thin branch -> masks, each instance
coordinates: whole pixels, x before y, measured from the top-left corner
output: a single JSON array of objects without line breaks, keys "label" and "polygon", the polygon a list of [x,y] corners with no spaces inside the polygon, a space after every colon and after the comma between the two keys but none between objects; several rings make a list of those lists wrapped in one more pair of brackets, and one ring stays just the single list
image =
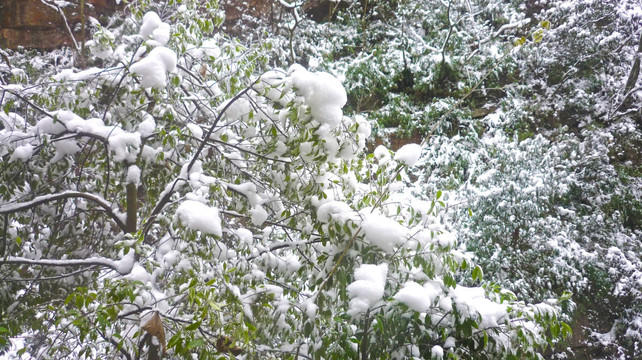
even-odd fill
[{"label": "thin branch", "polygon": [[2,92],[7,92],[18,98],[18,99],[23,101],[36,110],[46,116],[53,118],[56,117],[51,113],[50,113],[37,105],[31,101],[14,89],[2,86],[0,86],[0,90],[4,91]]},{"label": "thin branch", "polygon": [[128,274],[132,269],[122,269],[116,261],[110,259],[98,257],[93,257],[85,259],[68,259],[64,260],[54,259],[43,259],[37,260],[20,257],[11,257],[0,260],[0,265],[27,265],[48,266],[57,267],[80,266],[97,266],[106,267],[118,272],[119,274],[124,275]]},{"label": "thin branch", "polygon": [[[210,137],[216,128],[219,122],[225,114],[228,108],[239,99],[247,94],[253,87],[256,84],[260,81],[259,77],[255,82],[250,85],[240,92],[227,102],[227,104],[223,107],[206,134],[203,138],[199,147],[193,156],[186,169],[186,173],[189,176],[191,169],[194,165],[207,144]],[[169,202],[179,179],[176,179],[169,190],[165,192],[162,198],[158,202],[152,211],[148,219],[143,227],[143,237],[146,238],[148,233],[160,212],[164,209],[165,205]]]},{"label": "thin branch", "polygon": [[73,33],[73,32],[70,27],[66,16],[63,10],[57,4],[53,3],[53,4],[47,1],[43,0],[41,0],[41,3],[53,9],[59,13],[63,19],[64,24],[70,36],[76,50],[76,51],[80,53],[81,49],[77,42]]},{"label": "thin branch", "polygon": [[504,31],[512,29],[519,27],[521,27],[530,23],[531,19],[530,18],[526,18],[516,22],[502,25],[499,29],[486,38],[480,41],[479,44],[484,44],[489,42],[503,33]]},{"label": "thin branch", "polygon": [[91,201],[104,209],[107,213],[123,231],[126,227],[125,224],[119,215],[116,210],[112,209],[110,203],[103,198],[97,195],[89,193],[74,191],[65,191],[57,194],[39,196],[30,201],[19,203],[15,203],[5,204],[0,206],[0,214],[14,213],[30,209],[45,203],[63,199],[74,198],[82,198]]},{"label": "thin branch", "polygon": [[69,273],[63,274],[56,276],[47,277],[25,278],[11,278],[3,279],[4,281],[13,282],[28,282],[45,281],[49,281],[62,279],[68,277],[74,276],[80,274],[84,272],[93,270],[96,266],[89,266],[89,267],[82,269]]},{"label": "thin branch", "polygon": [[102,333],[98,327],[96,327],[97,330],[99,334],[102,338],[110,343],[118,349],[123,355],[127,360],[132,360],[132,356],[121,346],[121,344],[112,337],[108,337],[104,334]]}]

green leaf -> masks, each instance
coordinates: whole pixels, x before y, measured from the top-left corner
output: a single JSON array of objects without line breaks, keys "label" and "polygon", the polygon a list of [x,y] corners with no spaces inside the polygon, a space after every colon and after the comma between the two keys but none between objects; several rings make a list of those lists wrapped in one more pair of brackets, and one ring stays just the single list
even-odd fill
[{"label": "green leaf", "polygon": [[565,337],[573,336],[572,335],[573,332],[572,329],[568,324],[564,322],[560,322],[562,332],[562,336]]},{"label": "green leaf", "polygon": [[206,342],[202,339],[200,338],[192,340],[187,346],[187,349],[190,350],[203,345]]},{"label": "green leaf", "polygon": [[553,323],[550,328],[551,334],[553,338],[557,338],[559,336],[560,330],[560,325],[557,323]]},{"label": "green leaf", "polygon": [[167,347],[171,348],[178,344],[182,342],[182,339],[180,331],[179,333],[177,333],[173,336],[171,338],[168,343]]},{"label": "green leaf", "polygon": [[483,271],[479,265],[478,265],[473,269],[472,274],[472,279],[475,281],[480,281],[480,283],[483,279]]},{"label": "green leaf", "polygon": [[303,334],[304,332],[304,336],[309,337],[311,335],[313,328],[312,324],[310,322],[306,322],[305,326],[304,324],[304,329]]},{"label": "green leaf", "polygon": [[196,329],[200,327],[202,322],[200,321],[196,321],[189,325],[184,329],[189,330],[191,331]]}]

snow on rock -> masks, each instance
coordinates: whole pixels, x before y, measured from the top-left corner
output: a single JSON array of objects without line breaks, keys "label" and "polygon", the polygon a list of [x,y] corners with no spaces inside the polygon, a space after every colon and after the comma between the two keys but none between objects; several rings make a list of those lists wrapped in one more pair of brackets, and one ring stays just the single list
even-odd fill
[{"label": "snow on rock", "polygon": [[361,225],[367,241],[376,246],[389,253],[393,251],[395,245],[400,245],[404,243],[407,233],[407,229],[395,220],[378,214],[369,214]]},{"label": "snow on rock", "polygon": [[288,73],[290,75],[289,82],[304,98],[306,103],[310,108],[312,116],[320,123],[334,129],[340,123],[343,116],[342,107],[347,103],[347,94],[341,82],[331,74],[323,72],[317,72],[313,73],[306,70],[301,65],[295,64],[289,68]]},{"label": "snow on rock", "polygon": [[394,157],[394,160],[398,161],[405,164],[409,167],[411,167],[419,160],[422,150],[421,146],[418,144],[407,144],[398,149]]},{"label": "snow on rock", "polygon": [[34,146],[30,144],[26,144],[17,147],[12,154],[9,160],[9,162],[20,161],[25,162],[32,158]]},{"label": "snow on rock", "polygon": [[384,294],[385,287],[388,268],[388,264],[384,263],[379,265],[369,264],[364,264],[357,268],[354,273],[355,281],[348,285],[347,290],[351,300],[350,300],[348,313],[353,316],[363,313],[380,301]]},{"label": "snow on rock", "polygon": [[210,207],[200,202],[193,200],[186,200],[180,204],[176,212],[182,223],[191,229],[200,231],[218,236],[222,236],[221,218],[220,220],[218,209],[214,207]]},{"label": "snow on rock", "polygon": [[142,76],[141,84],[144,88],[157,87],[165,87],[167,83],[166,80],[166,73],[174,71],[176,67],[177,59],[175,52],[163,46],[152,49],[146,57],[131,65],[130,70],[132,73]]},{"label": "snow on rock", "polygon": [[410,281],[405,283],[403,287],[394,297],[394,299],[406,305],[413,310],[419,312],[426,312],[434,302],[438,295],[441,293],[440,289],[429,282],[422,286],[414,281]]}]

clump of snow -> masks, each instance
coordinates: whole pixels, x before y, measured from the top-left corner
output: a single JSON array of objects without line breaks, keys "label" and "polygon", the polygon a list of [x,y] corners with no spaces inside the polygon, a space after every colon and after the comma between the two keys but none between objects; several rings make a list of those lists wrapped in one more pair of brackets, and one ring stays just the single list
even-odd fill
[{"label": "clump of snow", "polygon": [[145,284],[151,281],[152,280],[152,276],[148,273],[146,269],[138,263],[135,263],[132,268],[130,273],[125,276],[125,278],[134,281],[139,281]]},{"label": "clump of snow", "polygon": [[435,239],[439,246],[444,247],[451,247],[453,246],[457,243],[457,239],[456,234],[446,231],[442,231],[441,233],[437,235]]},{"label": "clump of snow", "polygon": [[403,287],[394,297],[394,299],[406,305],[413,310],[419,312],[426,312],[434,302],[437,297],[441,292],[439,288],[435,286],[430,282],[427,283],[423,286],[413,281],[406,282]]},{"label": "clump of snow", "polygon": [[332,129],[339,125],[343,116],[342,107],[347,103],[347,95],[345,90],[340,81],[331,74],[323,72],[317,72],[313,73],[308,71],[299,65],[295,64],[287,71],[290,75],[289,82],[304,98],[306,103],[310,108],[312,116],[321,124],[326,125]]},{"label": "clump of snow", "polygon": [[373,153],[375,158],[379,159],[379,163],[384,164],[390,160],[391,159],[390,150],[383,145],[378,145],[375,149]]},{"label": "clump of snow", "polygon": [[365,235],[365,239],[372,244],[389,253],[393,251],[395,245],[400,245],[404,243],[408,230],[395,220],[378,214],[369,214],[361,225]]},{"label": "clump of snow", "polygon": [[489,328],[499,326],[499,323],[505,320],[507,316],[507,305],[496,303],[486,298],[484,289],[480,287],[471,288],[457,285],[455,289],[451,290],[451,295],[458,310],[464,317],[470,317],[474,318],[477,315],[481,316],[480,328]]},{"label": "clump of snow", "polygon": [[203,130],[201,127],[196,124],[190,123],[189,124],[188,122],[187,127],[192,134],[196,139],[202,139],[203,135]]},{"label": "clump of snow", "polygon": [[140,35],[144,37],[148,37],[148,36],[152,35],[153,31],[162,23],[162,21],[159,16],[156,12],[147,12],[143,17],[142,24],[140,30]]},{"label": "clump of snow", "polygon": [[444,351],[442,347],[438,345],[436,345],[432,347],[431,352],[431,359],[439,360],[443,359]]},{"label": "clump of snow", "polygon": [[61,133],[65,131],[65,126],[61,122],[55,121],[50,117],[46,117],[37,122],[36,130],[41,132],[50,134],[55,135]]},{"label": "clump of snow", "polygon": [[138,125],[138,132],[140,133],[141,137],[147,137],[151,135],[152,135],[156,128],[156,123],[154,119],[151,115],[147,114],[145,114],[145,115],[142,122]]},{"label": "clump of snow", "polygon": [[248,201],[252,207],[263,204],[264,202],[260,195],[257,193],[257,189],[255,184],[250,182],[239,184],[227,184],[228,188],[229,188],[244,195],[248,200]]},{"label": "clump of snow", "polygon": [[255,226],[259,226],[263,224],[267,219],[268,218],[268,214],[266,210],[261,206],[260,205],[256,205],[250,210],[251,214],[251,219],[252,221]]},{"label": "clump of snow", "polygon": [[315,304],[313,298],[308,298],[304,300],[303,300],[300,305],[301,308],[306,314],[310,319],[315,319],[318,308],[318,305]]},{"label": "clump of snow", "polygon": [[17,147],[12,154],[9,160],[9,162],[20,161],[25,162],[32,158],[34,146],[30,144],[26,144]]},{"label": "clump of snow", "polygon": [[240,228],[235,231],[235,232],[241,242],[247,244],[245,245],[251,246],[253,243],[253,233],[249,230],[244,228]]},{"label": "clump of snow", "polygon": [[163,46],[152,49],[148,55],[148,56],[130,66],[130,71],[141,76],[141,84],[144,88],[155,87],[165,87],[167,83],[166,80],[166,73],[174,71],[176,67],[177,59],[175,52]]},{"label": "clump of snow", "polygon": [[114,262],[114,267],[118,273],[122,275],[129,274],[132,270],[134,265],[135,259],[134,251],[130,251],[119,260]]},{"label": "clump of snow", "polygon": [[140,179],[141,171],[139,167],[135,165],[131,165],[128,169],[126,178],[126,182],[127,184],[132,183],[136,185],[140,185]]},{"label": "clump of snow", "polygon": [[354,316],[366,311],[380,301],[384,294],[386,280],[388,269],[388,264],[384,263],[379,265],[369,264],[364,264],[355,270],[355,281],[348,285],[347,290],[350,297],[349,309],[348,313]]},{"label": "clump of snow", "polygon": [[225,115],[227,118],[235,120],[242,119],[248,115],[252,108],[251,104],[246,98],[240,97],[241,98],[232,99],[225,101],[218,106],[217,111],[221,112],[225,107]]},{"label": "clump of snow", "polygon": [[170,38],[170,29],[171,31],[169,24],[163,22],[153,31],[152,36],[155,42],[160,45],[166,45],[168,42]]},{"label": "clump of snow", "polygon": [[72,140],[60,140],[62,141],[57,141],[53,143],[53,147],[56,149],[56,153],[54,157],[50,161],[51,163],[55,163],[62,159],[66,156],[75,154],[80,151],[80,145],[76,141]]},{"label": "clump of snow", "polygon": [[129,133],[122,131],[120,132],[113,132],[116,133],[109,137],[108,141],[110,149],[114,150],[114,156],[113,160],[117,162],[123,161],[125,160],[134,161],[136,156],[136,152],[130,151],[129,147],[139,149],[141,141],[140,134],[136,133]]},{"label": "clump of snow", "polygon": [[398,161],[403,163],[409,167],[411,167],[419,160],[422,150],[421,146],[418,144],[407,144],[398,149],[394,157],[394,160]]},{"label": "clump of snow", "polygon": [[192,229],[215,235],[220,237],[222,235],[221,218],[220,220],[218,209],[194,200],[186,200],[179,205],[176,213],[183,224]]},{"label": "clump of snow", "polygon": [[327,222],[331,219],[343,223],[348,220],[353,218],[355,214],[356,215],[350,206],[344,202],[338,201],[329,201],[320,205],[317,210],[317,216],[320,222]]},{"label": "clump of snow", "polygon": [[143,17],[143,21],[140,30],[140,35],[147,39],[151,36],[152,40],[147,41],[148,44],[154,46],[161,46],[166,45],[170,38],[170,25],[162,21],[157,13],[153,12],[147,12]]}]

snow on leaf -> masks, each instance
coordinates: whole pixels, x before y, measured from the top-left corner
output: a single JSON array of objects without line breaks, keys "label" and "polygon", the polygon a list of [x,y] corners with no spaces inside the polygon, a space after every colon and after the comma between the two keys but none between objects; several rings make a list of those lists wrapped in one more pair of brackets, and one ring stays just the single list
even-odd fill
[{"label": "snow on leaf", "polygon": [[192,229],[215,235],[220,237],[222,235],[221,218],[220,220],[218,209],[194,200],[186,200],[181,203],[177,209],[176,213],[183,224]]}]

